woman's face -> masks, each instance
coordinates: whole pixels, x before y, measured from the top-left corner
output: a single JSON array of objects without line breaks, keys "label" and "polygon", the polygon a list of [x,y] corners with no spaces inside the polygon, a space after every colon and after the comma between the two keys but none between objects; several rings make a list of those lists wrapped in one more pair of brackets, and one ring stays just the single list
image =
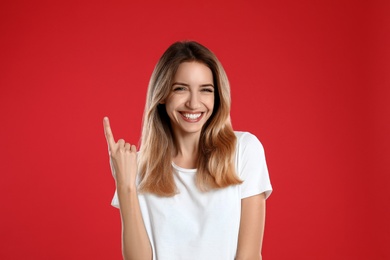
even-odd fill
[{"label": "woman's face", "polygon": [[212,71],[204,64],[197,62],[185,62],[180,64],[172,82],[171,90],[169,95],[165,101],[166,109],[168,115],[175,135],[184,135],[194,133],[198,133],[199,134],[203,126],[213,113],[215,89],[214,88]]}]

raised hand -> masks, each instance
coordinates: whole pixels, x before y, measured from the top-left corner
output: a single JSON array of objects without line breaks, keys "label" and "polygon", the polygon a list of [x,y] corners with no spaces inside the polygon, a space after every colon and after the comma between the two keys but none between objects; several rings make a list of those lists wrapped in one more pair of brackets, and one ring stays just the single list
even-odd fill
[{"label": "raised hand", "polygon": [[110,126],[109,120],[106,116],[103,120],[104,130],[109,150],[112,171],[116,181],[116,185],[122,222],[122,250],[124,259],[152,259],[152,250],[145,226],[143,220],[138,198],[136,186],[137,162],[137,157],[136,146],[125,142],[123,139],[119,139],[116,143]]},{"label": "raised hand", "polygon": [[105,136],[108,144],[111,166],[116,183],[117,189],[132,189],[136,187],[137,163],[137,155],[136,146],[129,143],[126,143],[123,139],[119,139],[116,143],[110,126],[109,120],[106,116],[103,121]]}]

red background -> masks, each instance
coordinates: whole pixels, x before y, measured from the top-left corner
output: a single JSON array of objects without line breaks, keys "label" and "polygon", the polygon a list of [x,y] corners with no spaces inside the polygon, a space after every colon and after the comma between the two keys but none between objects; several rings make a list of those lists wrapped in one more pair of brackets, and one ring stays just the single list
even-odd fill
[{"label": "red background", "polygon": [[163,51],[174,41],[185,39],[197,40],[212,49],[223,63],[231,82],[233,99],[232,118],[235,129],[249,131],[257,135],[265,147],[274,192],[268,201],[267,220],[263,250],[263,259],[390,259],[389,195],[390,181],[389,148],[390,26],[388,1],[286,1],[172,1],[8,1],[0,3],[0,42],[1,180],[0,259],[120,259],[120,219],[118,211],[110,206],[115,184],[109,170],[107,150],[102,127],[102,116],[109,115],[115,136],[137,143],[140,135],[142,115],[147,84],[154,66]]}]

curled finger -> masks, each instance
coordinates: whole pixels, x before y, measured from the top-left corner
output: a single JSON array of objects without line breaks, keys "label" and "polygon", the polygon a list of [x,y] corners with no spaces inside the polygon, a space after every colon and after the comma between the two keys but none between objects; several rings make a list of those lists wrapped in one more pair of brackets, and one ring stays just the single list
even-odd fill
[{"label": "curled finger", "polygon": [[125,145],[125,140],[123,139],[119,139],[117,143],[119,147],[119,148],[123,148]]}]

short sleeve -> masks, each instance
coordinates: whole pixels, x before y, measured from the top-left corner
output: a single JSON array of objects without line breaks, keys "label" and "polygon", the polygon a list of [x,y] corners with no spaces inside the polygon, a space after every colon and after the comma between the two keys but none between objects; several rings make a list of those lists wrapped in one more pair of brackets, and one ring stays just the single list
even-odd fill
[{"label": "short sleeve", "polygon": [[111,204],[112,206],[118,208],[119,210],[119,202],[118,197],[116,189],[112,199]]},{"label": "short sleeve", "polygon": [[[118,208],[119,210],[119,201],[118,199],[117,190],[115,190],[111,203],[112,206]],[[113,166],[111,157],[110,156],[109,161],[110,167],[113,178],[115,179],[115,174],[116,174]]]},{"label": "short sleeve", "polygon": [[272,192],[272,188],[265,157],[264,149],[257,137],[250,133],[246,132],[236,132],[237,138],[236,168],[239,176],[243,182],[241,185],[241,198],[244,198],[260,194],[264,192],[267,199]]}]

